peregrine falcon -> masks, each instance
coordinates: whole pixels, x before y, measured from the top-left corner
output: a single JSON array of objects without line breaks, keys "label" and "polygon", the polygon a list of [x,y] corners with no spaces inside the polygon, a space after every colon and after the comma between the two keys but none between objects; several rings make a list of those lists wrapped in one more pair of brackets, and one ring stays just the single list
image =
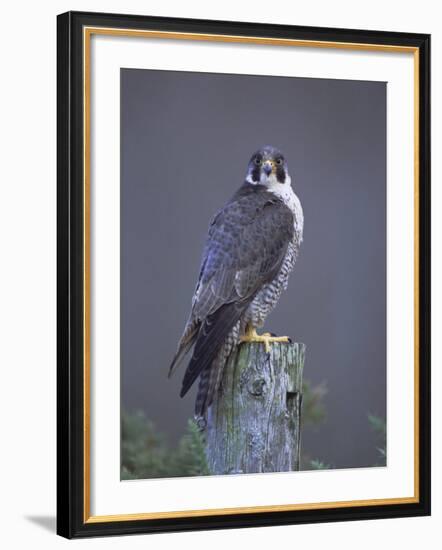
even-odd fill
[{"label": "peregrine falcon", "polygon": [[199,376],[199,384],[195,407],[195,417],[204,417],[218,390],[227,360],[233,349],[242,342],[261,342],[269,353],[271,342],[289,342],[288,337],[275,337],[269,333],[257,334],[256,327],[262,327],[267,316],[277,304],[282,292],[287,286],[289,275],[295,264],[303,235],[303,212],[300,201],[292,188],[286,159],[279,150],[271,146],[264,146],[251,156],[244,183],[211,221],[203,253],[200,271],[192,301],[190,314],[169,371],[169,377],[193,346],[193,352],[183,379],[180,397],[184,396]]}]

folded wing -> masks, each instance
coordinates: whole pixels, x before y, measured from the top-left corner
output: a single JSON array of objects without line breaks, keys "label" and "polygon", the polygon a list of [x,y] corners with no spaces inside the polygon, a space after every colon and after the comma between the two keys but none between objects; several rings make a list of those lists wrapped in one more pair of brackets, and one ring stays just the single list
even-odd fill
[{"label": "folded wing", "polygon": [[200,373],[212,363],[227,336],[263,285],[273,280],[279,271],[287,250],[289,243],[293,237],[293,215],[283,202],[258,186],[241,189],[223,209],[216,215],[210,226],[201,266],[200,274],[192,302],[192,310],[177,352],[171,366],[170,373],[194,344],[193,353],[185,374],[180,395],[184,396]]}]

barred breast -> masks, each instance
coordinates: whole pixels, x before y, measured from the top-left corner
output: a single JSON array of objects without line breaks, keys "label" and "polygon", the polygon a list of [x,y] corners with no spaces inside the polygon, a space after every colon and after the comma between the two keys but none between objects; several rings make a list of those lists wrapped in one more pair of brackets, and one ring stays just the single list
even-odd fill
[{"label": "barred breast", "polygon": [[276,185],[270,191],[281,198],[286,205],[291,211],[293,215],[294,236],[292,241],[289,245],[283,262],[279,272],[273,281],[263,286],[248,308],[243,319],[245,328],[247,323],[251,323],[255,327],[262,327],[266,318],[279,301],[282,292],[287,289],[289,275],[293,268],[297,258],[300,245],[303,238],[303,234],[304,218],[301,204],[297,196],[290,185],[286,185],[280,186]]},{"label": "barred breast", "polygon": [[294,241],[288,245],[287,252],[280,270],[278,274],[272,282],[263,286],[250,305],[244,316],[244,321],[251,324],[255,327],[262,327],[266,318],[274,308],[278,302],[283,291],[287,289],[289,275],[295,265],[298,249]]}]

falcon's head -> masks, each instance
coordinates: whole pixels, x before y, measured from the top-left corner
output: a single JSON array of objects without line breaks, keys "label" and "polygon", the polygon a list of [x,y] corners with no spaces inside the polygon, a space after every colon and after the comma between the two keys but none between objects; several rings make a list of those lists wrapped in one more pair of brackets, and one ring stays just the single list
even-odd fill
[{"label": "falcon's head", "polygon": [[259,184],[269,186],[277,184],[286,184],[290,185],[291,181],[288,171],[287,163],[281,151],[272,146],[264,146],[254,153],[249,162],[246,181],[251,184]]}]

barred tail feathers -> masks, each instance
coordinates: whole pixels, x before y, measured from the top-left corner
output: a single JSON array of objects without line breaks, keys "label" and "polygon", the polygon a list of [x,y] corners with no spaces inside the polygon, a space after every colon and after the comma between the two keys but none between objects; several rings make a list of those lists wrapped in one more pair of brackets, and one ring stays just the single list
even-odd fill
[{"label": "barred tail feathers", "polygon": [[200,375],[197,395],[195,405],[195,416],[203,416],[212,403],[219,389],[227,362],[232,351],[238,341],[239,329],[240,322],[237,322],[233,329],[232,329],[220,350],[217,356],[214,360]]}]

